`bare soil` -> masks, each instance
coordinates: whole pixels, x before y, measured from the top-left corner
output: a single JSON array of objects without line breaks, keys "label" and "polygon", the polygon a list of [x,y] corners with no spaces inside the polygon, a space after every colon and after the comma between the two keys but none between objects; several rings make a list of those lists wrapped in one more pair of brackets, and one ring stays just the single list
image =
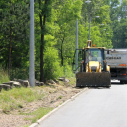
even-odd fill
[{"label": "bare soil", "polygon": [[[50,85],[45,85],[43,88],[44,97],[38,101],[30,102],[32,103],[27,103],[23,104],[23,107],[17,110],[14,110],[8,113],[9,114],[4,114],[4,113],[0,111],[0,127],[25,127],[32,124],[32,121],[27,118],[30,118],[34,116],[30,115],[20,115],[21,111],[23,113],[30,113],[37,110],[40,107],[49,107],[56,108],[56,107],[64,102],[82,90],[75,87],[75,83],[74,85],[65,84],[63,85],[57,84],[48,84]],[[38,91],[39,91],[40,87],[37,87]]]}]

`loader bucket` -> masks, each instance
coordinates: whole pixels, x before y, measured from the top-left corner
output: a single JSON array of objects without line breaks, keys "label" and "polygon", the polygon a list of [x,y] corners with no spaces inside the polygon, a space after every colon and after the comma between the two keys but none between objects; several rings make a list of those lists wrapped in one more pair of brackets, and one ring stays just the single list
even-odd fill
[{"label": "loader bucket", "polygon": [[110,87],[111,85],[111,80],[110,82],[111,78],[110,73],[108,72],[90,72],[92,73],[88,72],[80,72],[76,73],[76,86],[79,87],[83,86],[88,87]]}]

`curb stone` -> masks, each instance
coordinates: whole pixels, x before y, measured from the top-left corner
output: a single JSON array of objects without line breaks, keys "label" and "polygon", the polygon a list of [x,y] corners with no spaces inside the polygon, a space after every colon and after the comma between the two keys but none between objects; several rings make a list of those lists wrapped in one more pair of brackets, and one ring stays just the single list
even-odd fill
[{"label": "curb stone", "polygon": [[43,117],[36,121],[38,122],[34,123],[28,127],[40,127],[40,123],[44,121],[44,120],[50,116],[63,106],[65,105],[69,102],[74,100],[74,99],[85,91],[89,89],[88,88],[84,88],[84,89],[75,95],[73,96],[69,99],[60,105],[56,108],[51,111],[47,114],[43,116]]}]

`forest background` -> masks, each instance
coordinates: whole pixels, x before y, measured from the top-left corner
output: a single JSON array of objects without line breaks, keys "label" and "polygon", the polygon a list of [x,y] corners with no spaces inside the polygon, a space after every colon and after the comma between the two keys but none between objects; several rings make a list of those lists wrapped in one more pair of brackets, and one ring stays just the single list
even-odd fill
[{"label": "forest background", "polygon": [[[122,4],[119,0],[91,0],[91,4],[87,4],[85,0],[35,0],[35,10],[34,14],[35,18],[35,77],[37,80],[44,81],[51,79],[57,78],[61,76],[73,76],[72,68],[72,64],[74,59],[75,48],[76,32],[76,20],[78,20],[78,48],[83,48],[86,44],[89,37],[89,15],[91,18],[91,38],[92,42],[97,46],[109,48],[127,48],[127,0],[122,0]],[[24,79],[28,79],[29,75],[29,41],[30,11],[30,0],[1,0],[0,3],[0,70],[4,69],[8,70],[8,74],[11,80],[15,78]],[[99,16],[99,19],[94,17]]]}]

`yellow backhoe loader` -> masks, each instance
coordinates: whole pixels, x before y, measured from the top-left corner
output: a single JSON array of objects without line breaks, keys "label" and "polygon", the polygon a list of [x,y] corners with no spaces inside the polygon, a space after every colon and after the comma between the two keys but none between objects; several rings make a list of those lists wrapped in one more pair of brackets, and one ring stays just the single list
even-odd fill
[{"label": "yellow backhoe loader", "polygon": [[83,86],[88,87],[105,87],[109,88],[111,86],[111,82],[110,79],[111,81],[110,70],[110,66],[107,66],[106,64],[104,50],[105,52],[105,48],[103,47],[95,47],[94,43],[92,48],[92,44],[91,40],[88,40],[87,43],[87,47],[86,47],[82,49],[78,49],[79,51],[80,56],[82,56],[83,57],[79,60],[81,61],[80,66],[79,72],[76,73],[76,86],[79,87]]}]

